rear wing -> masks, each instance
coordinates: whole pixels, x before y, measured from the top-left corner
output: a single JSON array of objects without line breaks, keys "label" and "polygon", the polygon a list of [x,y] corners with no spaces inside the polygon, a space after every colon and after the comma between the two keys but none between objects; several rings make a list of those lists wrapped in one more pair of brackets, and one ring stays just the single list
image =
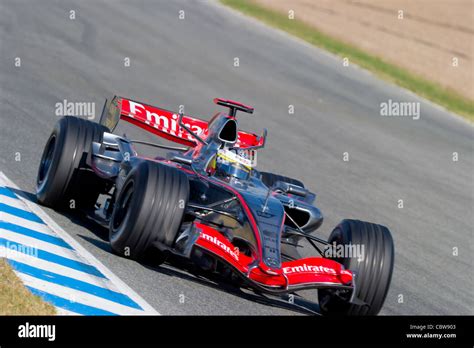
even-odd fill
[{"label": "rear wing", "polygon": [[[175,112],[116,96],[115,96],[108,105],[105,105],[101,116],[100,123],[106,126],[112,131],[116,128],[119,120],[124,120],[152,133],[171,141],[187,146],[193,147],[197,144],[195,138],[179,125],[179,115]],[[242,131],[238,131],[238,139],[236,146],[241,148],[256,147],[262,147],[265,141],[265,136],[258,136],[255,134]],[[206,138],[208,130],[208,122],[200,119],[189,116],[183,116],[183,123],[191,130],[199,136]]]}]

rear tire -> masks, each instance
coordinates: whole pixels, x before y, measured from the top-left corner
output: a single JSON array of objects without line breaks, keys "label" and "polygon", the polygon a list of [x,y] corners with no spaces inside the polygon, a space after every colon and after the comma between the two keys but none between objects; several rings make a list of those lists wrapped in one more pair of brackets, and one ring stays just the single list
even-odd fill
[{"label": "rear tire", "polygon": [[268,188],[272,187],[275,182],[280,181],[296,185],[304,188],[304,184],[300,181],[299,180],[280,175],[272,173],[266,172],[260,172],[262,181]]},{"label": "rear tire", "polygon": [[333,231],[328,239],[331,244],[342,245],[364,246],[364,257],[360,262],[357,256],[333,259],[340,263],[347,269],[356,272],[356,297],[369,305],[363,306],[349,303],[334,295],[334,291],[325,289],[318,290],[318,295],[322,314],[330,315],[344,315],[355,316],[374,315],[378,314],[382,307],[390,285],[394,261],[394,246],[392,237],[387,227],[380,225],[357,220],[343,220]]},{"label": "rear tire", "polygon": [[57,122],[53,131],[46,144],[40,163],[36,185],[36,195],[39,203],[54,208],[71,208],[74,199],[74,208],[93,208],[99,194],[105,188],[105,182],[94,174],[86,165],[86,159],[90,150],[93,142],[102,142],[103,132],[110,132],[105,126],[75,117],[67,116],[62,118]]},{"label": "rear tire", "polygon": [[140,163],[130,171],[116,200],[110,222],[109,235],[111,246],[114,252],[122,256],[143,260],[152,246],[154,242],[158,242],[170,248],[174,246],[182,221],[189,195],[189,184],[187,176],[182,172],[175,168],[151,161],[145,161]]}]

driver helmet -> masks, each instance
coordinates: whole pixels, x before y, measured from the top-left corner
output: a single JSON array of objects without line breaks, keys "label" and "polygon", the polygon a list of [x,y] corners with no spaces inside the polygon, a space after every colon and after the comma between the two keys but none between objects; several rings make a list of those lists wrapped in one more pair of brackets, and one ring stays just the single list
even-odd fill
[{"label": "driver helmet", "polygon": [[215,159],[215,175],[227,178],[232,178],[232,177],[244,180],[248,179],[253,168],[256,164],[256,155],[254,150],[248,150],[235,148],[231,149],[227,148],[219,149]]}]

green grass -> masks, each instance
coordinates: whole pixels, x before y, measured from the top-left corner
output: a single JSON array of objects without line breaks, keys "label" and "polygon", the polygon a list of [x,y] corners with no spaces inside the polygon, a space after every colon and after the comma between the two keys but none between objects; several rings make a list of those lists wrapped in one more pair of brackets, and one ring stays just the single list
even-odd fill
[{"label": "green grass", "polygon": [[390,81],[442,106],[449,110],[462,116],[472,122],[474,121],[474,101],[465,97],[454,91],[446,88],[436,83],[414,74],[400,67],[385,61],[379,57],[370,54],[352,45],[332,37],[319,31],[313,27],[295,19],[291,20],[287,15],[269,9],[255,3],[250,0],[219,0],[224,4],[229,6],[247,15],[254,17],[271,26],[278,28],[304,40],[311,44],[322,48],[339,56],[348,58],[350,63],[354,63],[374,73],[378,76],[386,80]]}]

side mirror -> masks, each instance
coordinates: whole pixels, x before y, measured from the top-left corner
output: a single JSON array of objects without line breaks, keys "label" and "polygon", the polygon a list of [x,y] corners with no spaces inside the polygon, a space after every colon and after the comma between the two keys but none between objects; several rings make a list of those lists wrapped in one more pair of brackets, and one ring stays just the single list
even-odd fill
[{"label": "side mirror", "polygon": [[192,163],[193,163],[191,158],[186,157],[175,154],[174,154],[168,159],[174,162],[186,165],[192,165]]},{"label": "side mirror", "polygon": [[309,191],[306,189],[297,185],[296,185],[281,181],[277,181],[272,185],[271,190],[274,191],[279,191],[295,195],[302,197],[306,197],[308,195]]}]

